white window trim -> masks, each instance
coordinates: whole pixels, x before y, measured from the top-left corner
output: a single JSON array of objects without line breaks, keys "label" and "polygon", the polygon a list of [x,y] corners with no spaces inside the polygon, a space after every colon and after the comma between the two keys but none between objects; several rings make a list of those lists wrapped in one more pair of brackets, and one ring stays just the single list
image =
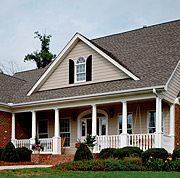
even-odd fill
[{"label": "white window trim", "polygon": [[[70,131],[66,133],[70,133],[70,146],[64,147],[65,148],[71,148],[71,136],[72,138],[71,129],[71,118],[69,117],[64,117],[59,119],[59,123],[60,125],[60,120],[65,119],[69,119],[69,121]],[[59,132],[59,136],[61,133],[61,132]],[[59,130],[60,131],[60,127]],[[60,126],[61,128],[61,125]],[[64,131],[64,133],[65,133],[65,132]]]},{"label": "white window trim", "polygon": [[[83,56],[79,56],[78,58],[74,60],[75,65],[74,66],[74,79],[75,83],[79,83],[86,82],[86,58]],[[83,65],[84,64],[85,66],[85,72],[81,72],[81,73],[85,73],[85,80],[77,81],[77,74],[81,74],[76,72],[76,67],[79,65]],[[85,59],[85,63],[84,63],[77,64],[77,62],[80,57],[81,57]]]},{"label": "white window trim", "polygon": [[[156,110],[147,110],[147,132],[149,135],[149,112],[156,112]],[[163,123],[161,120],[162,124],[162,128],[161,129],[163,128],[163,132],[164,132],[164,111],[163,109],[162,109],[161,113],[162,111]],[[156,133],[156,132],[157,131],[153,132]],[[155,128],[156,130],[156,125]],[[155,120],[156,120],[156,119],[155,118]],[[156,124],[157,124],[157,123],[156,122]],[[162,131],[162,130],[161,130],[161,131]]]},{"label": "white window trim", "polygon": [[[117,113],[117,135],[121,135],[119,133],[120,128],[119,130],[119,115],[122,115],[122,113]],[[132,114],[132,135],[133,133],[133,127],[134,129],[133,124],[133,112],[128,112],[127,115],[130,114]],[[128,132],[128,127],[127,130]],[[128,117],[127,116],[127,118],[128,118]]]},{"label": "white window trim", "polygon": [[[43,121],[47,121],[47,125],[48,133],[47,131],[48,137],[46,138],[49,138],[49,128],[50,130],[49,125],[49,120],[47,119],[39,119],[37,123],[37,128],[38,138],[41,139],[47,139],[45,138],[39,138],[39,122]],[[42,133],[45,134],[47,133]]]}]

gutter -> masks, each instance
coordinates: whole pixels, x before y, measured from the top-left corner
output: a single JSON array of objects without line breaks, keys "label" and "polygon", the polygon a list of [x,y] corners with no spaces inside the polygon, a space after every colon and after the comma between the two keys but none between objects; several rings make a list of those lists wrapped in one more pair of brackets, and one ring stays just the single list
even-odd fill
[{"label": "gutter", "polygon": [[19,107],[29,105],[34,105],[50,103],[51,101],[51,103],[67,101],[74,101],[78,100],[87,99],[90,97],[95,97],[106,96],[110,96],[120,94],[134,92],[138,92],[142,91],[151,90],[156,91],[156,89],[160,89],[165,90],[165,86],[163,85],[161,86],[149,87],[136,89],[132,89],[119,91],[109,92],[96,94],[84,95],[71,97],[61,98],[47,100],[37,101],[22,103],[15,104],[11,103],[8,105],[11,107]]}]

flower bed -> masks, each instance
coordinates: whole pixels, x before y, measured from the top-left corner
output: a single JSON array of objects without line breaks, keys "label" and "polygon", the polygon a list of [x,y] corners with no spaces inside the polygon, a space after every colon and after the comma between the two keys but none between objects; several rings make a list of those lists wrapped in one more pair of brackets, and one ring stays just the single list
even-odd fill
[{"label": "flower bed", "polygon": [[138,171],[145,170],[145,168],[136,164],[132,164],[129,162],[121,160],[103,160],[95,159],[93,160],[87,160],[77,161],[69,162],[61,164],[54,166],[55,169],[62,170],[82,171]]}]

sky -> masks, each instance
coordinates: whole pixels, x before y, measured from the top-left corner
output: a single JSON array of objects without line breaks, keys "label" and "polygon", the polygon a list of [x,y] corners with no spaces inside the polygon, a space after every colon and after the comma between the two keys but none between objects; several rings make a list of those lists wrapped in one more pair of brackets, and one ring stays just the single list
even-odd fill
[{"label": "sky", "polygon": [[96,38],[113,34],[141,28],[145,25],[149,26],[174,20],[180,19],[180,0],[0,0],[0,67],[2,66],[7,69],[13,66],[19,71],[37,68],[34,62],[24,62],[24,58],[27,54],[40,49],[40,43],[38,39],[34,39],[34,32],[38,30],[41,34],[52,35],[50,46],[50,51],[55,54],[59,54],[65,45],[66,45],[76,32],[78,32],[90,39]]}]

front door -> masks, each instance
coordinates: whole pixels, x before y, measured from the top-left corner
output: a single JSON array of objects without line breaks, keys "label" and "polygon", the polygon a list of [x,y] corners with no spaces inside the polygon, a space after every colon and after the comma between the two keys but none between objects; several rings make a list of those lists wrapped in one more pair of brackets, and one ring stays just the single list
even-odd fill
[{"label": "front door", "polygon": [[[90,118],[84,118],[82,119],[81,120],[81,142],[84,142],[85,138],[86,140],[87,134],[92,135],[92,119]],[[107,130],[106,119],[105,117],[98,117],[97,120],[96,125],[97,123],[96,131],[97,135],[105,135],[107,134]]]}]

